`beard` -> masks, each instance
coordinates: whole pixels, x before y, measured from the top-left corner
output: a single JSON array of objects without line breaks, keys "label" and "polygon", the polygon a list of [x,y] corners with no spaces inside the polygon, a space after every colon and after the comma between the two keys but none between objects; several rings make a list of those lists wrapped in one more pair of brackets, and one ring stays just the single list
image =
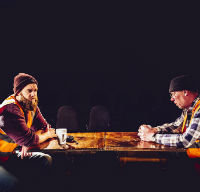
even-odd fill
[{"label": "beard", "polygon": [[20,101],[19,102],[20,104],[25,110],[34,111],[35,107],[36,108],[38,104],[38,98],[36,97],[30,101],[31,100],[26,99],[23,95],[24,94],[20,94]]}]

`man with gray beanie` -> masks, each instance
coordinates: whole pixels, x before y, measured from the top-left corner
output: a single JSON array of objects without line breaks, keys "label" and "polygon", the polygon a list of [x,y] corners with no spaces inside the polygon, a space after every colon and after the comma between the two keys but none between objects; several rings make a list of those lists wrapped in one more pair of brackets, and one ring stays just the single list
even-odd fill
[{"label": "man with gray beanie", "polygon": [[138,134],[143,141],[153,141],[161,144],[183,148],[200,148],[200,141],[199,143],[200,136],[200,100],[197,81],[190,75],[182,75],[176,77],[171,80],[169,88],[170,97],[172,102],[174,102],[177,107],[183,110],[181,116],[171,123],[167,123],[163,125],[155,127],[151,127],[150,125],[142,125],[139,127]]},{"label": "man with gray beanie", "polygon": [[[0,162],[1,168],[5,168],[4,172],[8,171],[10,173],[5,176],[9,179],[9,175],[12,175],[11,179],[8,183],[12,181],[15,182],[19,179],[22,179],[22,182],[30,182],[33,178],[41,176],[41,171],[46,170],[45,167],[48,167],[51,163],[51,158],[49,155],[42,153],[32,153],[28,152],[28,149],[33,146],[38,145],[52,138],[57,137],[54,130],[47,122],[42,115],[38,106],[38,99],[37,95],[38,89],[38,83],[36,79],[32,76],[28,74],[24,73],[20,73],[14,77],[13,89],[14,93],[4,100],[0,106]],[[13,176],[17,176],[17,179],[13,179]],[[0,191],[5,189],[1,189],[2,186],[0,184]],[[20,149],[18,153],[16,149]],[[28,169],[31,172],[27,172]]]}]

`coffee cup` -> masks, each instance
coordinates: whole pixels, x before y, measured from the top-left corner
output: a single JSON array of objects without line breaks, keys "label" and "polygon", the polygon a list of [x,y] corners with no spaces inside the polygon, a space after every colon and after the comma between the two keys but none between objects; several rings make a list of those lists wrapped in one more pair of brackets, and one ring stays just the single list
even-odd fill
[{"label": "coffee cup", "polygon": [[67,129],[65,128],[57,128],[56,131],[56,135],[57,135],[59,140],[59,144],[64,145],[62,144],[66,144],[67,134]]}]

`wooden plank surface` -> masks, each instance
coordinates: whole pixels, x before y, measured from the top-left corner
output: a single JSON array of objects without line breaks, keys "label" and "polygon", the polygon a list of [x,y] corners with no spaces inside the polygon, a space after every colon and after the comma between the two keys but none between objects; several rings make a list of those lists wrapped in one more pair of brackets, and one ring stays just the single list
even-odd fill
[{"label": "wooden plank surface", "polygon": [[95,149],[93,148],[99,149],[103,149],[105,146],[105,132],[91,132],[87,133],[70,133],[69,135],[73,136],[76,142],[77,140],[78,144],[74,143],[68,143],[68,145],[69,145],[76,149]]},{"label": "wooden plank surface", "polygon": [[136,153],[134,152],[145,152],[143,151],[152,152],[185,152],[185,149],[180,149],[163,145],[153,142],[147,142],[141,141],[137,134],[137,132],[91,132],[87,133],[85,132],[83,133],[69,133],[69,135],[73,136],[75,140],[77,143],[73,142],[69,142],[64,146],[60,146],[57,140],[57,139],[50,140],[48,144],[48,142],[37,148],[40,149],[51,149],[66,150],[70,149],[81,150],[88,150],[88,152],[91,150],[113,151],[120,152],[127,152],[131,155]]},{"label": "wooden plank surface", "polygon": [[141,141],[138,135],[137,136],[137,132],[108,132],[106,133],[105,146],[105,150],[120,151],[182,151],[185,149],[177,149],[177,148],[164,145],[153,142],[149,142]]},{"label": "wooden plank surface", "polygon": [[140,140],[140,139],[137,134],[136,132],[107,132],[106,135],[105,144],[105,148],[107,149],[111,147],[135,147]]}]

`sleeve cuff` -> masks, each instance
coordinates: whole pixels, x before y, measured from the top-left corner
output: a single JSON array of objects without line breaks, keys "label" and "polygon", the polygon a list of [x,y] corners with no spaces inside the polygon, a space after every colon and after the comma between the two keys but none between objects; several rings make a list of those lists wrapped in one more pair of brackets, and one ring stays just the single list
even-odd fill
[{"label": "sleeve cuff", "polygon": [[152,141],[155,142],[156,138],[155,139],[156,134],[155,133],[152,137]]}]

